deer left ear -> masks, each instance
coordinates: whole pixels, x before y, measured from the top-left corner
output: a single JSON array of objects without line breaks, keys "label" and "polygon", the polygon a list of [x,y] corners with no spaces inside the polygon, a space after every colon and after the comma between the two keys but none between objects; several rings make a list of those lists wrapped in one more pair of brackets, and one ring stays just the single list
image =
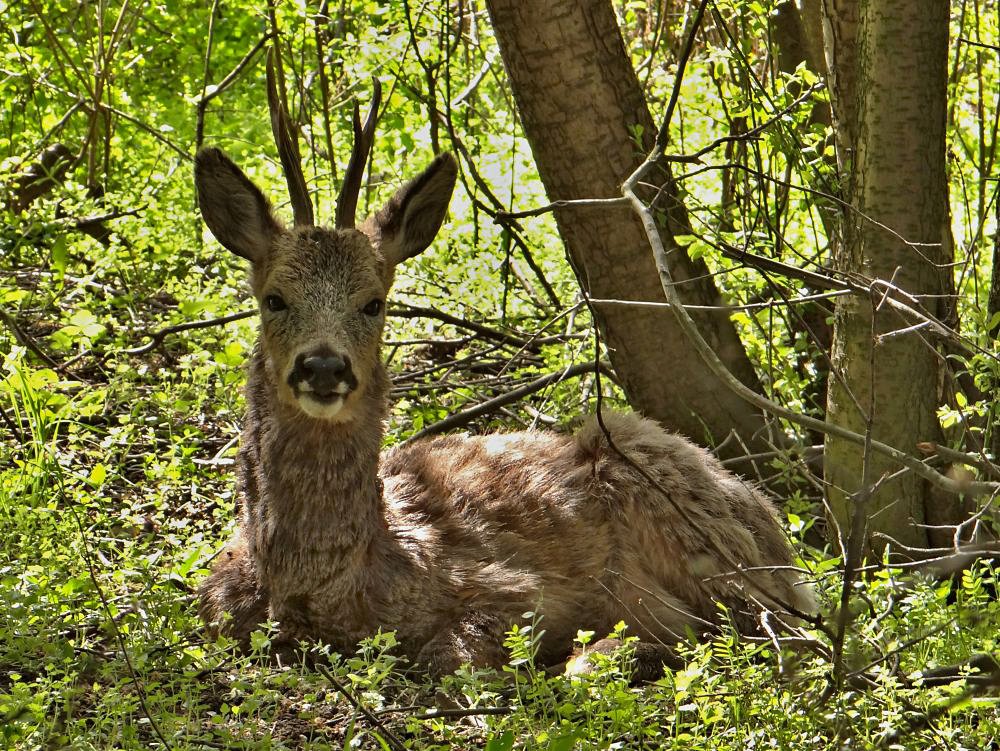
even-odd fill
[{"label": "deer left ear", "polygon": [[202,148],[195,158],[195,173],[198,202],[203,218],[217,240],[230,251],[257,264],[265,258],[273,240],[282,230],[274,216],[269,203],[263,194],[223,152],[215,148]]},{"label": "deer left ear", "polygon": [[370,237],[373,244],[392,267],[418,254],[429,246],[438,232],[446,214],[457,176],[457,164],[451,153],[443,153],[437,157],[420,175],[399,189],[386,205],[365,223],[363,228]]}]

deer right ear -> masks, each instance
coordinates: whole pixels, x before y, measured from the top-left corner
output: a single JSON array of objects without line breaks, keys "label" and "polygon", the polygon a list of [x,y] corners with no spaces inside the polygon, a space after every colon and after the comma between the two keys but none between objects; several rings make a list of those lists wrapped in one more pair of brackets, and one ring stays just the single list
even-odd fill
[{"label": "deer right ear", "polygon": [[281,231],[281,226],[273,215],[270,204],[263,194],[223,152],[216,148],[202,148],[195,157],[195,179],[199,206],[204,220],[217,240],[230,251],[256,263],[265,257],[275,235]]},{"label": "deer right ear", "polygon": [[393,266],[420,253],[430,245],[444,220],[457,177],[457,164],[452,154],[444,153],[438,156],[420,175],[399,189],[386,205],[365,223],[364,227],[384,256]]}]

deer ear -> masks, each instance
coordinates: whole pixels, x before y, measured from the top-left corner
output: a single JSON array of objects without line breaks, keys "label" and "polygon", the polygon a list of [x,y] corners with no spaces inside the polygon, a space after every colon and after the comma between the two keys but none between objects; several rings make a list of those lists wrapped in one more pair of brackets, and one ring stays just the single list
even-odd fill
[{"label": "deer ear", "polygon": [[195,158],[195,179],[199,206],[204,220],[217,240],[230,251],[256,263],[265,257],[275,235],[281,232],[281,226],[273,215],[270,204],[263,194],[223,152],[216,148],[202,148]]},{"label": "deer ear", "polygon": [[430,245],[437,233],[445,217],[457,176],[457,164],[452,154],[444,153],[437,157],[420,175],[399,189],[386,205],[367,221],[364,228],[372,238],[373,243],[392,266],[418,254]]}]

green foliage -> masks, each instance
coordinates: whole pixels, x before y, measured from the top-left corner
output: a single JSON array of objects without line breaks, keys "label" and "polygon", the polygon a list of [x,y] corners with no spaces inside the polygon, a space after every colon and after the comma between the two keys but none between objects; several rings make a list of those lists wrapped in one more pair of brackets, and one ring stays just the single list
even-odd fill
[{"label": "green foliage", "polygon": [[[589,675],[551,676],[533,662],[542,621],[519,625],[509,634],[510,663],[500,674],[464,669],[433,687],[394,655],[392,634],[373,635],[355,654],[318,654],[333,676],[384,723],[374,725],[304,660],[275,663],[269,630],[257,631],[249,656],[206,636],[195,614],[194,592],[234,519],[232,464],[242,411],[242,364],[253,347],[254,323],[246,319],[150,339],[160,329],[251,309],[241,264],[206,236],[195,208],[189,161],[198,144],[199,102],[204,101],[204,141],[224,146],[287,212],[268,122],[261,55],[238,67],[266,31],[264,6],[240,0],[213,4],[31,1],[0,4],[0,100],[0,314],[0,746],[19,749],[388,748],[386,727],[413,748],[564,749],[817,747],[988,748],[998,734],[994,695],[964,695],[966,681],[929,689],[913,678],[918,671],[997,651],[996,569],[983,563],[964,572],[954,588],[883,567],[855,586],[852,604],[861,603],[845,638],[846,669],[861,671],[871,684],[831,686],[830,634],[819,627],[795,654],[725,632],[709,643],[681,648],[684,665],[646,688],[628,685],[631,642],[616,656],[593,656]],[[512,106],[485,14],[478,4],[348,1],[330,22],[316,17],[315,4],[277,3],[290,106],[301,125],[306,169],[321,217],[329,218],[349,148],[351,97],[367,101],[373,74],[388,94],[360,211],[370,210],[449,141],[449,132],[428,110],[445,108],[483,183],[465,178],[436,247],[399,271],[395,299],[487,326],[514,339],[503,343],[434,316],[392,318],[386,351],[396,379],[390,443],[525,381],[594,358],[593,325],[568,268],[550,215],[522,220],[527,256],[489,210],[532,208],[546,200]],[[824,260],[823,201],[750,174],[821,182],[830,178],[828,132],[797,107],[757,138],[736,147],[724,167],[692,168],[677,176],[692,214],[693,234],[682,240],[715,271],[729,300],[748,305],[735,317],[770,395],[800,410],[821,413],[822,350],[785,300],[806,294],[806,286],[753,273],[719,251],[725,245],[788,261]],[[999,372],[988,335],[998,314],[987,312],[989,249],[995,229],[991,153],[996,143],[975,106],[996,90],[996,62],[965,46],[952,85],[956,239],[965,254],[958,278],[963,318],[981,351],[961,361],[985,394],[980,402],[941,405],[952,425],[990,437]],[[774,117],[815,81],[808,69],[776,73],[767,47],[769,4],[715,3],[715,34],[698,46],[683,87],[671,143],[685,152]],[[656,113],[669,95],[682,35],[682,14],[656,17],[669,4],[619,3],[627,43]],[[610,405],[625,403],[609,378],[568,380],[472,424],[474,430],[570,422],[602,396]],[[18,179],[46,146],[63,142],[75,159],[63,178],[26,206],[16,206]],[[825,614],[839,607],[839,561],[801,546],[823,592]],[[789,500],[792,534],[807,538],[818,516],[810,487]],[[996,13],[956,18],[956,34],[997,43]],[[329,83],[328,103],[317,80],[317,24]],[[205,100],[235,70],[233,84]]]}]

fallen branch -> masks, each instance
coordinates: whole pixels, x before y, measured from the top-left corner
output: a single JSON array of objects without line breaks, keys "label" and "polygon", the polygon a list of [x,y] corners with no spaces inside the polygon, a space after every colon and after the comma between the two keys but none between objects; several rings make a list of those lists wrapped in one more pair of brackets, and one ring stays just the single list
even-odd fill
[{"label": "fallen branch", "polygon": [[48,366],[53,369],[57,369],[59,365],[48,353],[44,351],[38,343],[18,325],[15,319],[2,308],[0,308],[0,320],[12,333],[16,341],[34,354]]},{"label": "fallen branch", "polygon": [[42,151],[36,160],[25,169],[14,181],[13,195],[9,205],[10,210],[17,214],[27,208],[31,203],[51,190],[60,182],[74,160],[74,156],[68,147],[61,143],[55,143]]},{"label": "fallen branch", "polygon": [[383,734],[387,743],[396,751],[406,751],[406,747],[403,743],[374,713],[361,703],[345,685],[337,679],[327,667],[321,663],[317,663],[315,667],[346,700]]}]

